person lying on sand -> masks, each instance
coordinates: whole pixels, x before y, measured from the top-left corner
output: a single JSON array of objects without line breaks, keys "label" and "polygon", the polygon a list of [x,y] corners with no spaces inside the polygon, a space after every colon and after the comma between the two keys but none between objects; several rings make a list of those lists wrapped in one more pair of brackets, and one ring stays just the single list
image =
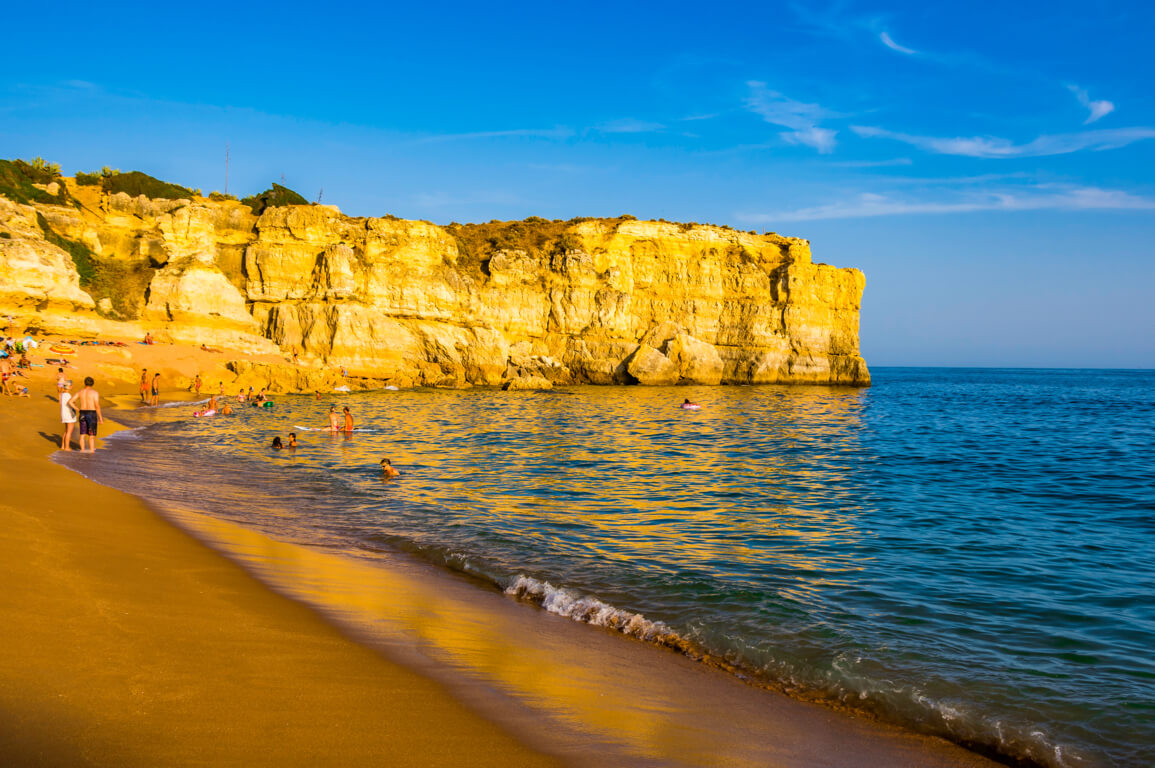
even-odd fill
[{"label": "person lying on sand", "polygon": [[383,479],[391,479],[400,476],[401,472],[391,465],[391,461],[387,457],[380,460],[380,467],[381,465]]},{"label": "person lying on sand", "polygon": [[203,343],[200,347],[202,351],[213,353],[221,353],[222,350],[215,348],[206,346]]}]

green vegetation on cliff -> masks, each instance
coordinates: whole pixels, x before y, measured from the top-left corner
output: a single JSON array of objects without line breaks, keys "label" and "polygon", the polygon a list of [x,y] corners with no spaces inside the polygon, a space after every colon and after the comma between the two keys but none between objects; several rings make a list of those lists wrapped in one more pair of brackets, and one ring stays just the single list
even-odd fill
[{"label": "green vegetation on cliff", "polygon": [[267,208],[289,205],[307,205],[308,201],[299,194],[292,190],[274,182],[271,188],[257,195],[244,198],[240,201],[251,208],[254,214],[259,215]]},{"label": "green vegetation on cliff", "polygon": [[152,199],[186,199],[199,196],[199,191],[168,183],[138,171],[131,172],[102,174],[101,185],[106,193],[113,194],[122,192],[134,197],[142,195]]},{"label": "green vegetation on cliff", "polygon": [[63,237],[54,231],[45,217],[37,212],[37,222],[47,241],[69,253],[78,273],[80,287],[96,301],[106,298],[110,301],[115,314],[122,318],[135,318],[139,316],[145,302],[148,287],[157,270],[148,264],[128,263],[98,259],[86,244]]},{"label": "green vegetation on cliff", "polygon": [[0,160],[0,193],[16,202],[24,204],[39,203],[69,205],[70,200],[63,184],[59,183],[59,191],[54,195],[33,185],[48,185],[61,180],[59,165],[48,163],[39,157],[30,162],[18,159],[14,160]]}]

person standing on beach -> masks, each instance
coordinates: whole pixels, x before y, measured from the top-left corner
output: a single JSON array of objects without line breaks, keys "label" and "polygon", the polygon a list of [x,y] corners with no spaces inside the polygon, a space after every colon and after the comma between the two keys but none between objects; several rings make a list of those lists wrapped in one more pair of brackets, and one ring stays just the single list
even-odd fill
[{"label": "person standing on beach", "polygon": [[155,406],[159,405],[159,397],[160,387],[159,383],[160,375],[159,373],[155,373],[152,379],[151,386],[151,396],[150,405]]},{"label": "person standing on beach", "polygon": [[2,383],[3,394],[10,395],[15,394],[11,389],[10,379],[14,376],[8,357],[0,359],[0,383]]},{"label": "person standing on beach", "polygon": [[195,377],[193,386],[195,393],[199,398],[201,391],[202,385],[202,381],[201,377],[198,372]]},{"label": "person standing on beach", "polygon": [[64,373],[64,369],[61,367],[59,367],[57,380],[58,396],[65,391],[65,384],[67,380]]},{"label": "person standing on beach", "polygon": [[142,371],[139,388],[140,399],[141,403],[147,403],[148,385],[148,375],[147,368],[141,370]]},{"label": "person standing on beach", "polygon": [[85,387],[75,396],[75,406],[79,412],[78,416],[80,437],[80,450],[85,451],[85,439],[88,438],[89,444],[88,452],[94,452],[98,424],[104,423],[100,407],[99,394],[93,387],[95,380],[91,377],[86,377],[84,381]]},{"label": "person standing on beach", "polygon": [[61,383],[60,397],[61,409],[61,416],[63,427],[63,434],[60,448],[65,451],[71,451],[71,443],[72,433],[78,418],[78,412],[72,404],[71,381],[64,379]]},{"label": "person standing on beach", "polygon": [[354,425],[353,418],[351,415],[350,409],[346,406],[343,410],[344,416],[344,426],[343,430],[347,433],[351,434],[354,430]]}]

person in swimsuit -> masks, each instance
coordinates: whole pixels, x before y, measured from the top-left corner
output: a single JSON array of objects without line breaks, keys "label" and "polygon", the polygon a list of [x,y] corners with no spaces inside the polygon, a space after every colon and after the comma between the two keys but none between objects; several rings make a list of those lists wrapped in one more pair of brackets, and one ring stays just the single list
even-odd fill
[{"label": "person in swimsuit", "polygon": [[297,438],[295,433],[289,433],[289,440],[286,448],[294,449],[298,447],[297,442]]},{"label": "person in swimsuit", "polygon": [[199,373],[195,375],[194,384],[195,394],[199,397],[202,387],[202,380]]},{"label": "person in swimsuit", "polygon": [[352,433],[354,430],[354,425],[353,418],[351,415],[350,409],[346,406],[343,410],[344,416],[344,425],[343,430],[347,433]]},{"label": "person in swimsuit", "polygon": [[385,458],[380,461],[380,464],[383,475],[383,479],[391,479],[399,476],[401,473],[391,465],[390,459]]},{"label": "person in swimsuit", "polygon": [[86,437],[88,441],[88,452],[94,452],[98,424],[103,423],[99,394],[93,387],[95,380],[91,377],[86,377],[84,381],[85,387],[76,396],[74,402],[78,412],[80,443],[80,450],[85,452]]},{"label": "person in swimsuit", "polygon": [[13,375],[10,362],[8,358],[0,359],[0,385],[2,385],[2,390],[4,394],[9,395],[15,394],[12,390],[10,381]]},{"label": "person in swimsuit", "polygon": [[335,405],[331,405],[329,415],[329,430],[334,433],[339,432],[340,431],[339,416]]},{"label": "person in swimsuit", "polygon": [[159,405],[159,397],[160,387],[159,383],[160,375],[159,373],[155,373],[152,379],[151,386],[151,398],[150,403],[153,407]]},{"label": "person in swimsuit", "polygon": [[72,383],[68,380],[62,380],[60,386],[61,417],[63,426],[63,434],[61,444],[62,450],[71,451],[71,443],[72,433],[78,419],[78,413],[71,403],[72,396],[71,389]]},{"label": "person in swimsuit", "polygon": [[148,387],[148,377],[147,368],[141,370],[142,372],[139,387],[139,391],[141,403],[147,403]]}]

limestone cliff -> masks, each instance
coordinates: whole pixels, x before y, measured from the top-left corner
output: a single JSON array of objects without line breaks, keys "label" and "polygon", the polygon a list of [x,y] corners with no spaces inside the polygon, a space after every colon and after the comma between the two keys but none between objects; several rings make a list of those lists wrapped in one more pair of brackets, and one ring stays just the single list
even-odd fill
[{"label": "limestone cliff", "polygon": [[241,202],[192,197],[178,201],[131,197],[64,179],[54,198],[21,202],[0,197],[0,311],[32,320],[46,329],[130,335],[150,329],[160,337],[254,351],[299,352],[299,363],[276,371],[244,366],[245,373],[302,390],[318,380],[317,371],[342,368],[363,385],[502,385],[511,382],[676,384],[803,382],[867,385],[869,374],[858,347],[858,315],[865,279],[860,271],[812,263],[808,241],[774,235],[755,235],[721,227],[619,219],[514,222],[442,227],[419,221],[346,217],[332,206],[296,205],[266,208],[259,216]]}]

